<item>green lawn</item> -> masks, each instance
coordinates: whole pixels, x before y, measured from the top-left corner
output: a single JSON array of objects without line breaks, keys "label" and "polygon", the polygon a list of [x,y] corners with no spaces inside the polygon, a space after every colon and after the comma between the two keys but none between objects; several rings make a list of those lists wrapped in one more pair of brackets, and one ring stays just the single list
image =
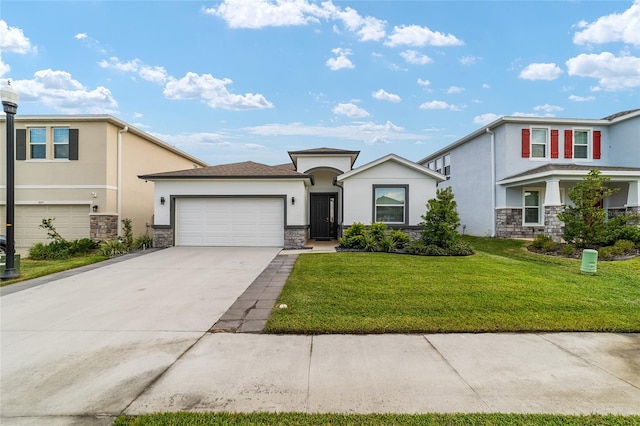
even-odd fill
[{"label": "green lawn", "polygon": [[20,261],[20,277],[12,280],[0,281],[0,286],[7,285],[56,273],[106,260],[108,257],[100,255],[89,255],[66,259],[52,260],[34,260],[23,258]]},{"label": "green lawn", "polygon": [[287,309],[277,309],[268,321],[265,331],[271,333],[323,334],[328,333],[396,333],[577,331],[640,332],[640,258],[615,262],[598,262],[598,272],[592,276],[580,274],[580,260],[560,258],[529,253],[523,241],[498,239],[467,238],[476,251],[476,255],[465,257],[430,257],[377,253],[352,253],[301,254],[277,303],[289,305]]},{"label": "green lawn", "polygon": [[587,416],[496,414],[376,414],[368,415],[280,413],[165,413],[140,416],[123,416],[116,419],[114,426],[154,426],[231,425],[272,425],[311,426],[322,425],[343,426],[388,425],[409,426],[413,425],[482,426],[510,425],[515,426],[541,425],[586,426],[619,425],[640,425],[640,416],[591,415]]}]

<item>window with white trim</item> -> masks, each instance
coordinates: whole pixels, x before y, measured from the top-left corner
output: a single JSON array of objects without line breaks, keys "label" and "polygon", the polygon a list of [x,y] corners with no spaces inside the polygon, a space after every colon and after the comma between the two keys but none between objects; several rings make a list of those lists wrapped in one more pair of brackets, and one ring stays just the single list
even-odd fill
[{"label": "window with white trim", "polygon": [[544,128],[531,128],[531,158],[547,158],[548,134],[548,129]]},{"label": "window with white trim", "polygon": [[543,224],[543,211],[542,207],[543,197],[543,190],[536,188],[525,188],[523,192],[523,203],[524,207],[523,212],[523,225],[539,225]]},{"label": "window with white trim", "polygon": [[443,174],[448,177],[450,176],[450,154],[448,154],[443,157]]},{"label": "window with white trim", "polygon": [[408,186],[374,186],[374,222],[380,222],[394,224],[402,224],[406,223],[407,201]]},{"label": "window with white trim", "polygon": [[590,159],[590,130],[585,130],[577,129],[573,131],[573,158],[578,159]]},{"label": "window with white trim", "polygon": [[442,173],[442,166],[443,162],[442,158],[437,158],[435,161],[435,171],[439,173]]},{"label": "window with white trim", "polygon": [[53,128],[54,159],[69,159],[69,128]]},{"label": "window with white trim", "polygon": [[35,128],[29,128],[29,154],[31,159],[46,159],[46,151],[47,145],[46,128],[42,127]]}]

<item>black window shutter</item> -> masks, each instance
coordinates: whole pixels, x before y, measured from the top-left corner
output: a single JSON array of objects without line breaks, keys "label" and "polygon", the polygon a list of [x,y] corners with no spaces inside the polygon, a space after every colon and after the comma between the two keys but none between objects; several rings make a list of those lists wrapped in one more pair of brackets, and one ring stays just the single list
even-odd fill
[{"label": "black window shutter", "polygon": [[26,129],[16,129],[16,147],[15,152],[16,160],[26,160]]},{"label": "black window shutter", "polygon": [[69,160],[78,160],[79,156],[79,129],[69,129]]}]

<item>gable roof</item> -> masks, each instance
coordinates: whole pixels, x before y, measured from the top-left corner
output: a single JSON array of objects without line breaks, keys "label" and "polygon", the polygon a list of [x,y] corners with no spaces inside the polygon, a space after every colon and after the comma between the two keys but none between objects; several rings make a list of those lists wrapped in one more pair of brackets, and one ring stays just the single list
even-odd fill
[{"label": "gable roof", "polygon": [[385,156],[361,166],[348,172],[342,174],[337,177],[337,181],[342,181],[369,169],[373,168],[386,162],[391,161],[411,169],[428,176],[440,182],[446,180],[445,176],[416,163],[394,154],[389,154]]},{"label": "gable roof", "polygon": [[501,117],[441,149],[432,153],[418,161],[419,164],[423,164],[445,154],[449,151],[486,133],[491,133],[493,129],[507,123],[537,124],[542,125],[546,124],[553,125],[559,125],[564,124],[571,125],[600,126],[607,127],[613,124],[640,116],[640,109],[635,109],[617,113],[601,119],[584,119],[566,118],[544,117],[508,116]]},{"label": "gable roof", "polygon": [[297,170],[297,160],[298,156],[307,156],[311,155],[328,156],[347,156],[351,157],[351,167],[354,164],[360,152],[361,151],[356,151],[337,149],[333,148],[321,147],[323,148],[306,149],[308,150],[289,151],[288,153],[294,165]]},{"label": "gable roof", "polygon": [[145,175],[138,176],[141,179],[152,180],[179,179],[222,179],[226,178],[243,179],[270,178],[268,179],[288,179],[295,178],[299,179],[310,178],[309,176],[281,166],[271,166],[250,161],[233,163],[213,166]]}]

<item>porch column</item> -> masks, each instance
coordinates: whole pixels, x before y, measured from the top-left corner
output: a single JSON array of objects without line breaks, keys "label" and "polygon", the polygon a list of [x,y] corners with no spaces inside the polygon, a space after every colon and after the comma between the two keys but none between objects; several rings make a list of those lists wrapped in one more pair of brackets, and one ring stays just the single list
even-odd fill
[{"label": "porch column", "polygon": [[545,197],[544,204],[544,234],[557,242],[561,241],[563,232],[563,223],[558,219],[558,215],[562,210],[562,206],[560,196],[559,179],[551,179],[546,181]]},{"label": "porch column", "polygon": [[629,182],[627,201],[626,206],[627,208],[640,207],[640,181],[637,180]]}]

